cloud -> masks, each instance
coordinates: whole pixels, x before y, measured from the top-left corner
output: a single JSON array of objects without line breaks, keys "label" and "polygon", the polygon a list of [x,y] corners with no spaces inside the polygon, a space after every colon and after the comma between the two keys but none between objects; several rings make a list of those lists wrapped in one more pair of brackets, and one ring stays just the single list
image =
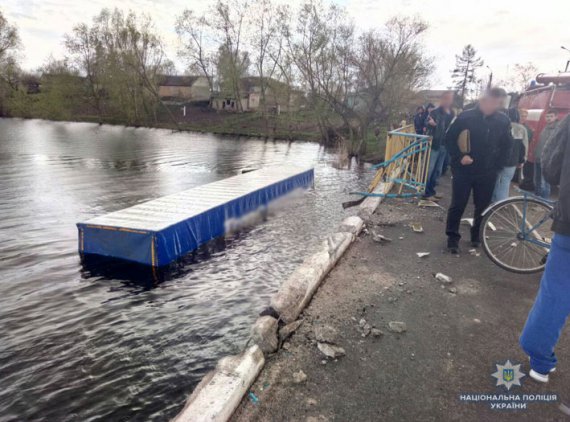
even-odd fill
[{"label": "cloud", "polygon": [[[516,63],[534,62],[541,71],[548,72],[560,70],[570,55],[560,49],[560,45],[570,46],[570,32],[567,27],[570,14],[570,2],[566,0],[542,0],[538,9],[534,0],[480,0],[476,2],[441,0],[428,2],[423,0],[333,0],[346,8],[359,30],[378,27],[393,16],[418,16],[430,23],[430,29],[425,38],[427,53],[436,58],[437,70],[433,77],[432,84],[434,88],[445,87],[450,84],[450,71],[454,66],[455,57],[467,43],[473,44],[485,61],[493,70],[497,79],[506,78],[509,69]],[[65,33],[70,32],[76,23],[87,22],[103,8],[113,8],[117,6],[126,11],[130,10],[147,13],[152,17],[157,29],[167,44],[167,52],[181,70],[183,65],[176,56],[177,38],[174,29],[175,18],[185,7],[204,11],[213,0],[171,0],[167,2],[156,0],[123,0],[119,3],[113,0],[2,0],[1,8],[9,20],[18,26],[25,49],[24,66],[31,69],[40,66],[49,55],[60,56],[64,54],[62,41]],[[301,0],[278,0],[293,5]],[[484,76],[490,71],[486,69],[480,72]]]}]

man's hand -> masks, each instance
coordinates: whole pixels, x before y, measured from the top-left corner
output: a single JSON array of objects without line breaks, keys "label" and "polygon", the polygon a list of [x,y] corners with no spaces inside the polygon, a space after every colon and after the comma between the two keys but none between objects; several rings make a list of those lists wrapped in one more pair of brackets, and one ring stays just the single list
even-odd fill
[{"label": "man's hand", "polygon": [[464,155],[461,160],[461,164],[465,166],[470,165],[473,163],[473,159],[468,155]]},{"label": "man's hand", "polygon": [[430,115],[428,118],[428,124],[433,127],[435,127],[437,125],[433,118]]}]

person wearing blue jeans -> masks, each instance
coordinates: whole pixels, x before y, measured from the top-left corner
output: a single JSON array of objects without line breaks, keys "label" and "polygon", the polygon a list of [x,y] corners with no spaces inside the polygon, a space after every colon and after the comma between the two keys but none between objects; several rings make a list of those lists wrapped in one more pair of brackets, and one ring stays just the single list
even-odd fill
[{"label": "person wearing blue jeans", "polygon": [[557,358],[554,351],[566,321],[570,313],[570,146],[570,114],[560,124],[544,146],[540,160],[542,164],[542,172],[547,182],[554,185],[560,185],[560,194],[559,199],[554,208],[552,229],[555,234],[553,238],[545,269],[536,299],[528,317],[520,338],[520,345],[530,359],[531,370],[529,376],[540,382],[548,382],[549,374],[553,372],[557,364]]},{"label": "person wearing blue jeans", "polygon": [[515,107],[508,110],[507,115],[511,123],[511,133],[513,140],[513,147],[504,167],[498,172],[492,199],[492,204],[506,199],[510,196],[510,184],[516,172],[517,167],[521,168],[526,159],[526,151],[528,147],[528,141],[527,132],[524,126],[519,123],[520,117],[518,110]]},{"label": "person wearing blue jeans", "polygon": [[453,92],[445,92],[440,99],[440,106],[431,112],[427,119],[427,135],[432,137],[430,160],[428,168],[428,173],[426,181],[426,188],[422,199],[434,200],[437,201],[440,197],[437,195],[436,190],[437,183],[442,173],[444,165],[447,159],[447,150],[444,144],[447,130],[451,124],[455,116],[452,108],[454,97]]},{"label": "person wearing blue jeans", "polygon": [[542,168],[541,163],[538,161],[534,163],[534,175],[535,193],[536,195],[545,199],[550,199],[551,188],[549,183],[547,182],[542,173]]},{"label": "person wearing blue jeans", "polygon": [[437,195],[436,190],[437,183],[442,173],[444,164],[446,160],[447,154],[447,149],[441,144],[437,150],[432,149],[430,156],[430,160],[428,168],[428,177],[426,181],[426,187],[424,195],[424,199],[432,199],[437,198],[436,195]]}]

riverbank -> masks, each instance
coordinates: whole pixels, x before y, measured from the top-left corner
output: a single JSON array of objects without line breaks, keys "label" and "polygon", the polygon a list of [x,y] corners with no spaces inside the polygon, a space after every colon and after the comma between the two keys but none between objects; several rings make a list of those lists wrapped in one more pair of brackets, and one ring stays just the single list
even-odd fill
[{"label": "riverbank", "polygon": [[[382,204],[369,225],[369,229],[392,240],[379,243],[370,235],[360,237],[326,279],[302,316],[303,323],[280,352],[268,358],[265,367],[234,415],[232,421],[297,421],[456,420],[469,421],[494,420],[565,420],[556,403],[527,403],[527,410],[493,411],[488,403],[467,403],[460,401],[460,394],[492,394],[507,393],[504,387],[497,387],[492,375],[497,369],[495,365],[509,360],[522,364],[522,372],[529,373],[527,359],[518,346],[518,337],[534,298],[541,275],[522,276],[501,271],[480,252],[469,253],[468,243],[461,244],[464,250],[459,259],[444,252],[443,230],[445,214],[444,208],[417,208],[416,201],[391,199]],[[570,397],[570,362],[563,359],[548,385],[538,385],[524,376],[521,387],[513,387],[508,394],[556,394],[566,400]],[[326,341],[344,349],[345,355],[332,359],[326,358],[316,345]],[[562,357],[570,355],[570,338],[566,332],[556,352]],[[432,274],[441,272],[453,278],[449,284],[436,280]],[[421,223],[425,233],[413,233],[410,223]],[[443,181],[442,191],[449,198],[449,178]],[[405,331],[398,333],[400,327],[389,322],[405,323]],[[417,252],[429,252],[430,256],[419,258]]]},{"label": "riverbank", "polygon": [[[322,139],[321,134],[313,114],[307,111],[301,111],[290,114],[270,115],[266,121],[261,114],[256,112],[240,113],[218,112],[207,108],[187,106],[185,114],[180,106],[170,106],[171,111],[175,118],[176,124],[163,108],[157,115],[156,123],[143,123],[134,125],[124,120],[109,116],[100,117],[95,115],[77,114],[60,119],[47,119],[51,121],[60,121],[98,123],[118,126],[144,128],[153,128],[229,136],[248,137],[292,142],[297,141],[303,141],[321,143]],[[383,161],[385,147],[386,131],[382,130],[378,137],[372,137],[367,140],[360,158],[363,162],[376,163]],[[18,118],[31,119],[41,117],[27,116],[13,116]]]}]

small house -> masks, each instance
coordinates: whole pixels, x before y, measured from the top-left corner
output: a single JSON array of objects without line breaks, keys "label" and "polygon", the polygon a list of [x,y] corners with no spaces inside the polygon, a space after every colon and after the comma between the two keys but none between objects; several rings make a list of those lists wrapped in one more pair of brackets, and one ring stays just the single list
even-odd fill
[{"label": "small house", "polygon": [[164,75],[159,80],[159,95],[161,99],[166,102],[181,103],[209,101],[211,96],[210,87],[208,80],[205,76],[188,76]]}]

